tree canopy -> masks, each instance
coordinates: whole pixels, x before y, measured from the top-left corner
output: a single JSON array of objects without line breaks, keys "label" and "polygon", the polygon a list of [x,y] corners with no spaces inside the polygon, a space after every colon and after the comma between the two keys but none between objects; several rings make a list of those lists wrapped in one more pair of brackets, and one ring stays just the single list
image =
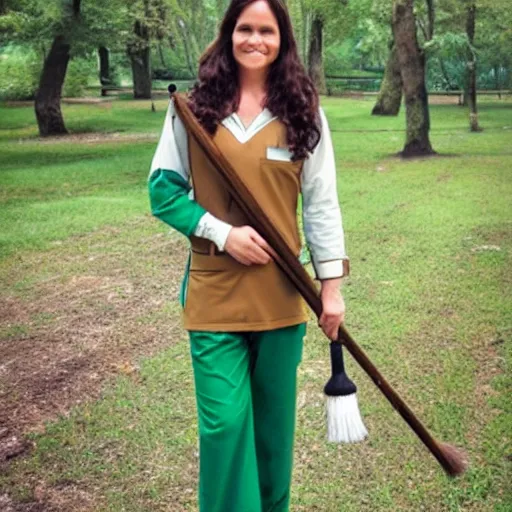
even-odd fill
[{"label": "tree canopy", "polygon": [[[76,94],[88,83],[100,81],[103,87],[133,84],[134,97],[151,98],[154,80],[195,79],[199,57],[214,35],[230,0],[112,0],[108,2],[97,0],[0,0],[0,98],[33,98],[42,87],[43,68],[48,65],[52,50],[61,56],[61,74],[53,72],[55,77],[62,75],[62,83],[56,83],[52,101],[60,101],[62,87],[67,94]],[[393,43],[392,18],[394,0],[287,0],[301,58],[322,92],[336,92],[347,83],[346,87],[377,91],[382,81],[381,94],[375,113],[397,114],[400,105],[402,84]],[[412,0],[419,51],[426,58],[425,79],[428,91],[469,90],[470,78],[469,67],[474,66],[475,88],[504,89],[511,88],[512,6],[508,0]],[[468,9],[474,6],[474,28],[468,33]],[[386,99],[394,87],[395,92],[391,103]]]}]

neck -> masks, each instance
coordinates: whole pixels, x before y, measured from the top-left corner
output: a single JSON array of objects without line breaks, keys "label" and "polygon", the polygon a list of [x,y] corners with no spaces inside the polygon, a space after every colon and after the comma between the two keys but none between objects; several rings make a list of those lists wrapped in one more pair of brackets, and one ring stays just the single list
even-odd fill
[{"label": "neck", "polygon": [[266,71],[256,70],[255,71],[249,70],[239,70],[239,89],[242,95],[248,95],[261,98],[266,95],[267,75]]}]

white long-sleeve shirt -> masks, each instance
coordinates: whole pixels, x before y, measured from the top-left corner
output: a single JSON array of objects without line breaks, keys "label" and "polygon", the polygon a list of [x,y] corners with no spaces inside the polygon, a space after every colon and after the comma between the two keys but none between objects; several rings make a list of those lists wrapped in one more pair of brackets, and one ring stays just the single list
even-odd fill
[{"label": "white long-sleeve shirt", "polygon": [[[321,138],[314,150],[304,161],[301,177],[301,187],[304,234],[310,251],[317,278],[322,280],[343,276],[343,259],[347,259],[345,248],[342,220],[337,193],[335,161],[330,131],[324,112],[320,108],[321,130]],[[182,122],[177,115],[172,100],[169,106],[160,140],[151,165],[150,179],[156,171],[171,171],[177,173],[185,182],[190,183],[190,171],[188,154],[187,133]],[[232,114],[221,122],[241,144],[248,141],[275,118],[268,109],[264,109],[246,128],[236,113]],[[206,212],[200,218],[194,231],[194,235],[208,239],[215,243],[219,250],[223,250],[230,230],[232,226]],[[291,154],[285,149],[268,148],[267,159],[290,160]],[[189,193],[190,200],[194,197],[192,188]]]}]

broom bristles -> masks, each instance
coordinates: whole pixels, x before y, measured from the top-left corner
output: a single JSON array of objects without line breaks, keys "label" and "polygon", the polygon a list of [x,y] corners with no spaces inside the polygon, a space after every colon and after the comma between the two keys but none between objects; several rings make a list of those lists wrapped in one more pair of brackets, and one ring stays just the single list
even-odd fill
[{"label": "broom bristles", "polygon": [[358,406],[356,393],[344,396],[328,396],[326,404],[327,414],[327,436],[329,442],[340,443],[353,443],[361,441],[366,438],[368,434],[361,417]]},{"label": "broom bristles", "polygon": [[465,472],[469,464],[469,458],[466,452],[447,443],[437,442],[437,446],[444,456],[444,460],[442,463],[444,469],[449,476],[457,476]]}]

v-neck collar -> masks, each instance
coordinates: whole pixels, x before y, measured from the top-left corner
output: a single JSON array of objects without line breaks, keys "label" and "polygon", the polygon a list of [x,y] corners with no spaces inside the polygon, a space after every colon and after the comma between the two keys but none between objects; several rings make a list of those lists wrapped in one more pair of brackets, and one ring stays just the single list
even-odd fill
[{"label": "v-neck collar", "polygon": [[267,108],[264,108],[251,122],[249,126],[246,128],[239,116],[235,113],[233,113],[222,121],[222,125],[227,128],[240,143],[244,143],[248,141],[266,126],[275,119],[276,119]]}]

